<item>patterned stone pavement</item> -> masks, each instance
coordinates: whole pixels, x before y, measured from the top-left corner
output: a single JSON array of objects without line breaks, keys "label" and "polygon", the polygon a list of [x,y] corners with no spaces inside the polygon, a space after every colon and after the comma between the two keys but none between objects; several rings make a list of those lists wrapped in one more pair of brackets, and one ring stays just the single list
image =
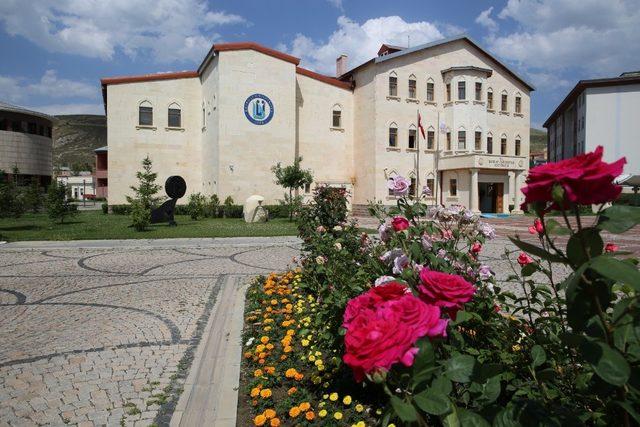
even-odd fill
[{"label": "patterned stone pavement", "polygon": [[256,275],[284,269],[299,252],[296,240],[290,238],[256,239],[249,238],[174,246],[171,242],[138,246],[108,242],[84,248],[74,244],[44,245],[40,248],[22,248],[18,245],[0,246],[0,425],[135,425],[168,424],[193,356],[221,285],[227,278],[236,276],[241,283]]}]

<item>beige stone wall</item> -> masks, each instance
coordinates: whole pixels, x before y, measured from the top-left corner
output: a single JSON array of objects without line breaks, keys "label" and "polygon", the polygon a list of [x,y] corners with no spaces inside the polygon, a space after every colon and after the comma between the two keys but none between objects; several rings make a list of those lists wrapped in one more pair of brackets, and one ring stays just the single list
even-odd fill
[{"label": "beige stone wall", "polygon": [[[172,175],[181,175],[187,183],[187,194],[179,203],[186,203],[189,193],[202,191],[201,169],[198,165],[201,155],[201,129],[200,116],[201,86],[198,78],[183,79],[120,84],[108,86],[107,133],[109,152],[108,160],[109,182],[109,204],[127,203],[125,196],[131,194],[130,186],[136,184],[136,172],[141,169],[140,163],[147,154],[153,162],[153,170],[158,173],[158,183],[164,185],[166,178]],[[150,102],[154,110],[153,127],[138,127],[138,106],[145,101]],[[168,129],[168,106],[175,102],[180,106],[182,111],[182,129],[176,130]]]},{"label": "beige stone wall", "polygon": [[32,134],[7,131],[0,131],[0,168],[9,174],[17,164],[20,174],[52,176],[52,142],[51,138]]},{"label": "beige stone wall", "polygon": [[198,163],[201,170],[202,180],[202,193],[208,196],[219,193],[220,152],[218,143],[220,122],[219,123],[220,114],[218,106],[219,96],[220,76],[218,63],[220,58],[216,56],[212,60],[208,67],[204,70],[200,78],[202,86],[202,95],[198,117],[201,133],[202,142],[201,151],[201,156]]}]

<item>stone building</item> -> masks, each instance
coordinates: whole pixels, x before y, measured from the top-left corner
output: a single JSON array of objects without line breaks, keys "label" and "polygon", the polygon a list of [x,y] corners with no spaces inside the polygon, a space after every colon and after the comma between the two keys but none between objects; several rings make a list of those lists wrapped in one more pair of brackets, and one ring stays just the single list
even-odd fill
[{"label": "stone building", "polygon": [[[15,179],[19,185],[27,185],[35,178],[41,186],[47,186],[51,183],[52,171],[52,124],[55,119],[51,116],[6,103],[0,101],[0,170],[4,171],[10,179]],[[18,174],[17,178],[13,177],[13,171],[17,168]]]},{"label": "stone building", "polygon": [[383,44],[377,56],[349,71],[344,54],[336,60],[336,77],[324,76],[299,66],[299,58],[253,43],[215,44],[196,71],[101,79],[108,127],[108,180],[109,204],[123,203],[143,157],[149,154],[161,181],[172,174],[184,176],[189,192],[216,193],[223,199],[229,195],[241,202],[253,194],[261,194],[269,204],[282,197],[283,190],[275,185],[270,169],[276,162],[291,163],[297,155],[303,157],[303,167],[312,169],[316,184],[343,186],[351,190],[354,209],[375,199],[391,205],[395,199],[386,188],[386,177],[399,174],[412,179],[414,191],[426,184],[432,189],[431,203],[466,205],[475,211],[508,212],[510,206],[520,206],[520,189],[528,166],[531,86],[466,35],[408,48]]}]

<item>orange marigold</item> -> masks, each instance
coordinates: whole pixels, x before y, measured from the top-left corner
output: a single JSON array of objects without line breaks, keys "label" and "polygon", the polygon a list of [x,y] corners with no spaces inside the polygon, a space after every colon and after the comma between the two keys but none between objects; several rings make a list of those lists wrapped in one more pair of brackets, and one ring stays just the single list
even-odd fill
[{"label": "orange marigold", "polygon": [[264,389],[260,391],[260,396],[263,398],[269,398],[272,394],[271,390],[269,389]]},{"label": "orange marigold", "polygon": [[279,418],[273,418],[272,420],[271,418],[270,425],[272,427],[279,427],[281,424],[281,422]]},{"label": "orange marigold", "polygon": [[297,388],[295,387],[291,387],[287,392],[288,395],[290,396],[296,392],[297,390]]},{"label": "orange marigold", "polygon": [[310,421],[314,419],[315,417],[315,413],[313,411],[309,411],[305,413],[305,418]]},{"label": "orange marigold", "polygon": [[297,374],[297,372],[295,368],[290,368],[286,370],[285,375],[288,378],[294,378]]},{"label": "orange marigold", "polygon": [[304,375],[300,373],[297,373],[294,377],[296,381],[299,381],[303,379]]},{"label": "orange marigold", "polygon": [[289,416],[293,417],[294,418],[300,415],[300,411],[298,407],[292,407],[289,411]]},{"label": "orange marigold", "polygon": [[310,409],[311,405],[310,406],[309,402],[303,402],[299,405],[299,409],[302,411],[308,411]]},{"label": "orange marigold", "polygon": [[260,393],[260,389],[256,387],[251,390],[250,395],[252,397],[257,397]]},{"label": "orange marigold", "polygon": [[264,425],[266,421],[266,417],[264,415],[260,414],[261,415],[257,415],[254,420],[254,425],[257,426],[262,426]]},{"label": "orange marigold", "polygon": [[271,419],[275,417],[276,415],[276,414],[275,410],[271,409],[267,409],[264,411],[264,415],[267,419]]}]

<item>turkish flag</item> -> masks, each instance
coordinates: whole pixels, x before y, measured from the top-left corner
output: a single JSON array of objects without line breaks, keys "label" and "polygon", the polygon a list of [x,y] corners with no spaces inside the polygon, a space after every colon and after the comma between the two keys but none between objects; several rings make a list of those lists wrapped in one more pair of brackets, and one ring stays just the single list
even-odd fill
[{"label": "turkish flag", "polygon": [[424,140],[425,136],[425,132],[423,126],[422,127],[421,116],[419,112],[418,115],[418,126],[420,130],[421,134]]}]

